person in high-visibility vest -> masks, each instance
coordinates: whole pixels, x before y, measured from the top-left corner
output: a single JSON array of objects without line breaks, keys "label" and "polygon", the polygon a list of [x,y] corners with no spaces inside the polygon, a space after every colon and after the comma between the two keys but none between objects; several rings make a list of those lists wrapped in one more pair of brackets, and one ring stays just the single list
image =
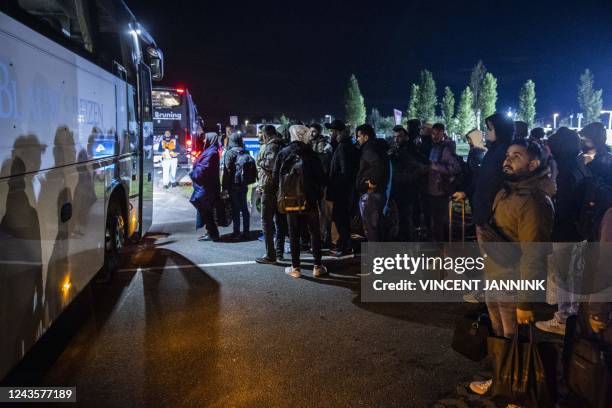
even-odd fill
[{"label": "person in high-visibility vest", "polygon": [[164,137],[160,144],[160,151],[162,151],[162,180],[164,188],[167,189],[171,186],[176,188],[176,175],[178,159],[178,148],[177,139],[172,137],[171,132],[167,130],[164,134]]}]

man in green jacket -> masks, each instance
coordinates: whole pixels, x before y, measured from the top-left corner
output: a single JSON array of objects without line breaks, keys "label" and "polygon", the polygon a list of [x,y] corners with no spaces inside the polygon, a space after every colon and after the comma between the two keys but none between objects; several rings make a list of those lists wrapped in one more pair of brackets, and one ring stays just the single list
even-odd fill
[{"label": "man in green jacket", "polygon": [[[504,265],[494,260],[492,254],[485,260],[485,270],[488,278],[501,279],[516,279],[529,280],[546,273],[548,256],[554,219],[554,210],[551,198],[555,193],[555,183],[551,178],[545,154],[540,146],[533,142],[522,140],[515,142],[508,147],[503,165],[505,183],[494,199],[491,226],[502,239],[497,241],[518,243],[519,251],[514,265]],[[494,293],[488,292],[486,301],[494,336],[512,338],[516,332],[518,324],[528,324],[534,321],[533,306],[524,298],[514,293]],[[470,389],[480,395],[486,394],[493,380],[471,382]]]}]

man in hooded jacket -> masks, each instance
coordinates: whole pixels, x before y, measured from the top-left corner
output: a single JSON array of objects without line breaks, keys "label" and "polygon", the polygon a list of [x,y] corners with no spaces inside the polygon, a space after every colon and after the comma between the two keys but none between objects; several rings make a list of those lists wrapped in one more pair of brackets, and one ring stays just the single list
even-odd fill
[{"label": "man in hooded jacket", "polygon": [[296,154],[301,159],[302,167],[304,193],[306,197],[306,209],[302,212],[287,212],[287,217],[290,241],[292,266],[286,268],[285,273],[292,277],[297,278],[301,277],[300,262],[300,224],[307,226],[311,237],[311,247],[314,260],[313,277],[318,277],[327,273],[327,269],[322,264],[321,240],[319,218],[319,201],[322,197],[322,187],[325,181],[323,168],[319,159],[312,149],[310,142],[310,131],[308,127],[301,125],[294,125],[289,128],[291,142],[278,153],[273,174],[273,183],[276,188],[276,193],[280,194],[278,190],[282,175],[281,170],[285,161]]},{"label": "man in hooded jacket", "polygon": [[[228,149],[225,153],[223,163],[222,186],[224,191],[228,192],[232,205],[233,229],[232,239],[248,239],[250,228],[250,216],[247,199],[248,186],[235,184],[236,162],[240,154],[249,154],[244,147],[242,135],[238,133],[234,133],[229,137]],[[242,213],[243,229],[242,236],[240,233],[240,216]]]}]

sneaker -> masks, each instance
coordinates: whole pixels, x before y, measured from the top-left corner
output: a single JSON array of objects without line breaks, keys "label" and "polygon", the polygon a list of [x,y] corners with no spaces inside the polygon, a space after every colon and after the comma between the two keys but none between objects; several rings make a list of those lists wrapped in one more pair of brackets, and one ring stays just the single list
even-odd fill
[{"label": "sneaker", "polygon": [[217,242],[219,239],[219,237],[212,237],[208,234],[201,236],[198,239],[198,241],[215,242]]},{"label": "sneaker", "polygon": [[291,266],[285,268],[285,273],[290,276],[294,278],[299,278],[301,277],[301,273],[299,268],[295,268]]},{"label": "sneaker", "polygon": [[319,266],[314,266],[313,273],[313,277],[317,278],[323,275],[327,275],[328,273],[327,269],[325,266],[321,265]]},{"label": "sneaker", "polygon": [[257,263],[262,264],[276,264],[276,259],[273,259],[266,256],[258,258],[255,259],[256,264]]},{"label": "sneaker", "polygon": [[276,256],[277,261],[283,261],[285,260],[284,255],[284,253],[277,253]]},{"label": "sneaker", "polygon": [[485,395],[489,390],[492,384],[492,380],[487,380],[483,381],[474,381],[469,384],[469,387],[471,391],[478,395]]},{"label": "sneaker", "polygon": [[354,252],[350,249],[338,249],[336,250],[331,252],[331,256],[337,259],[344,259],[353,258],[354,256]]},{"label": "sneaker", "polygon": [[464,301],[469,303],[476,304],[484,302],[484,292],[475,290],[468,293],[463,296]]},{"label": "sneaker", "polygon": [[566,328],[566,324],[561,322],[555,317],[547,321],[539,321],[534,324],[539,329],[543,331],[560,335],[565,335]]}]

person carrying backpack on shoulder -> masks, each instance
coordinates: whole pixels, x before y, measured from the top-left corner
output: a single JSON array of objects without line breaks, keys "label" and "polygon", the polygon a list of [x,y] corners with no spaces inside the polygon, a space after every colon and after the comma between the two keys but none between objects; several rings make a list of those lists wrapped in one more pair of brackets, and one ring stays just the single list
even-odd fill
[{"label": "person carrying backpack on shoulder", "polygon": [[[232,204],[233,228],[232,240],[249,239],[250,221],[250,217],[247,199],[248,186],[256,181],[257,177],[257,169],[254,159],[244,147],[242,136],[238,133],[234,133],[229,137],[228,149],[224,155],[222,183],[223,190],[228,193]],[[243,230],[241,235],[240,231],[240,217],[241,213],[243,221]]]},{"label": "person carrying backpack on shoulder", "polygon": [[310,131],[308,127],[301,125],[294,125],[289,128],[291,143],[278,153],[273,174],[274,185],[277,189],[278,211],[287,214],[291,253],[292,266],[286,268],[285,273],[292,277],[297,278],[301,277],[300,264],[300,223],[307,226],[311,236],[311,246],[314,259],[313,277],[320,277],[328,272],[322,263],[321,240],[319,218],[319,202],[322,197],[322,187],[325,181],[323,168],[319,159],[310,145]]}]

